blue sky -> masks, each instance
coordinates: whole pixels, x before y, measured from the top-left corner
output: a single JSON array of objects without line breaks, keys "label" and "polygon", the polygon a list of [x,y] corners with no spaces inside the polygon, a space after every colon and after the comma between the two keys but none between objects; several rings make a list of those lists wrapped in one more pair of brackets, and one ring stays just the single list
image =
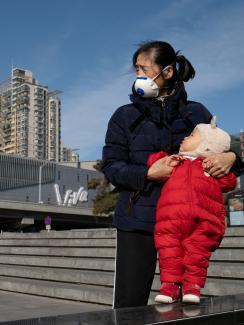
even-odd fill
[{"label": "blue sky", "polygon": [[189,0],[164,0],[140,1],[92,0],[88,1],[78,0],[44,0],[40,1],[30,0],[1,1],[0,24],[1,53],[0,66],[0,80],[6,79],[10,75],[11,65],[32,70],[37,80],[44,85],[48,85],[50,90],[58,89],[62,91],[62,140],[70,147],[80,149],[80,159],[85,160],[100,159],[108,120],[117,107],[130,102],[128,97],[134,77],[131,67],[131,58],[139,42],[149,40],[163,40],[171,43],[176,50],[180,50],[191,62],[196,70],[196,78],[186,84],[189,99],[202,102],[212,113],[217,115],[218,125],[231,133],[238,133],[244,126],[244,48],[243,36],[244,28],[244,1],[208,0],[201,1]]}]

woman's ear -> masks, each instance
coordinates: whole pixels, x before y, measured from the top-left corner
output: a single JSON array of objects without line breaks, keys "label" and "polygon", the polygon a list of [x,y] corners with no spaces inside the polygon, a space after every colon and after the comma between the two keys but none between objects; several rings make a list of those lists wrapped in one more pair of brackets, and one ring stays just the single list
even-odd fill
[{"label": "woman's ear", "polygon": [[169,66],[162,72],[164,79],[168,80],[166,79],[168,79],[172,78],[173,74],[174,71],[172,66]]}]

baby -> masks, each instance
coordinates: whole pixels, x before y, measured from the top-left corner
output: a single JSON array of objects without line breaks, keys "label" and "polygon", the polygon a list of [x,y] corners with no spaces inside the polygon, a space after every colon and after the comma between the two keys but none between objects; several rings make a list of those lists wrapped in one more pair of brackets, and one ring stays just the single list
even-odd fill
[{"label": "baby", "polygon": [[[202,160],[209,155],[229,151],[230,147],[230,136],[224,131],[216,126],[214,122],[210,124],[198,124],[190,135],[183,140],[180,147],[179,155],[170,156],[173,167],[178,162],[170,177],[163,186],[156,210],[155,245],[159,254],[160,279],[162,284],[160,294],[156,296],[155,301],[161,303],[171,303],[180,299],[180,293],[182,289],[182,302],[187,303],[199,304],[200,300],[200,288],[204,287],[210,258],[212,253],[220,244],[225,231],[225,211],[222,192],[227,192],[234,189],[236,185],[236,176],[231,172],[222,178],[215,178],[203,171]],[[164,152],[159,152],[149,156],[148,163],[149,167],[159,159],[168,155]]]}]

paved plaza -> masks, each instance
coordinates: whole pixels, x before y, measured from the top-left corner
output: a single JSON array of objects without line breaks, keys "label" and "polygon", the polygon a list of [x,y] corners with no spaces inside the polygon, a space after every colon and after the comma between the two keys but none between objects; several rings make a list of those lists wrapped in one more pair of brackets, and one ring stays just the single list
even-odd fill
[{"label": "paved plaza", "polygon": [[77,302],[68,301],[60,299],[55,299],[37,296],[14,293],[10,292],[0,291],[0,322],[33,318],[49,316],[61,315],[79,313],[92,311],[110,309],[106,306]]}]

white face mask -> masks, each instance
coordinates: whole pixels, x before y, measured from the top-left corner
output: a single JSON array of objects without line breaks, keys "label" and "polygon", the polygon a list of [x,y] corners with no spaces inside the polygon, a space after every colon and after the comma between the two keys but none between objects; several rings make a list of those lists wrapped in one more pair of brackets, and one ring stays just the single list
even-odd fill
[{"label": "white face mask", "polygon": [[154,80],[165,70],[170,66],[168,66],[161,70],[159,74],[158,74],[152,79],[146,76],[138,76],[135,81],[134,86],[135,91],[138,96],[146,98],[151,98],[158,97],[160,88],[155,82]]}]

